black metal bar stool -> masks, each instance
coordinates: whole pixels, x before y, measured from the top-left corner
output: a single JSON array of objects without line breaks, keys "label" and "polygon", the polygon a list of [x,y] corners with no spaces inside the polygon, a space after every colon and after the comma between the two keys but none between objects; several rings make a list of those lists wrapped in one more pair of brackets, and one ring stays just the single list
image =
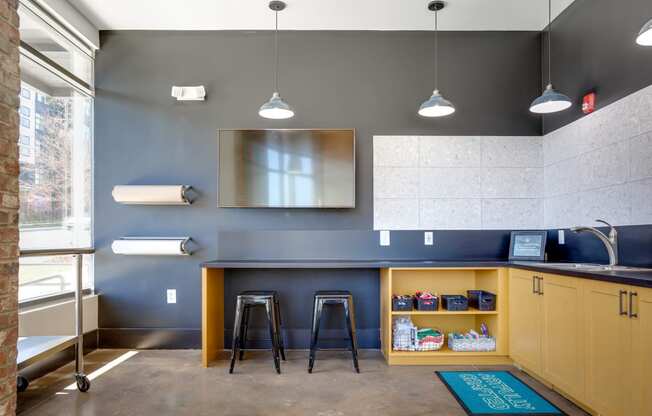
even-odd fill
[{"label": "black metal bar stool", "polygon": [[240,360],[244,360],[244,353],[249,323],[250,312],[251,308],[258,306],[265,306],[266,314],[268,321],[275,369],[280,375],[280,362],[279,355],[285,362],[285,357],[283,337],[281,331],[281,316],[278,296],[276,291],[244,291],[237,295],[231,360],[229,373],[233,373],[235,363],[237,356]]},{"label": "black metal bar stool", "polygon": [[351,344],[352,357],[355,371],[360,372],[358,363],[357,350],[357,343],[353,299],[350,291],[317,291],[314,295],[313,313],[309,362],[308,371],[311,374],[313,368],[316,355],[321,317],[324,305],[343,305],[344,309],[347,328]]}]

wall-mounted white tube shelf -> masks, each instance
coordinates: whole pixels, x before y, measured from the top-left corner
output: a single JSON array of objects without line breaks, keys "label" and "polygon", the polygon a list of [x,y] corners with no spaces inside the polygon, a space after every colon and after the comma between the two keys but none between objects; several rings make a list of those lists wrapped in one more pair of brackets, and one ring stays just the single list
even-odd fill
[{"label": "wall-mounted white tube shelf", "polygon": [[143,205],[188,205],[192,203],[189,192],[193,187],[186,185],[116,185],[112,191],[112,195],[115,201],[122,204]]},{"label": "wall-mounted white tube shelf", "polygon": [[192,254],[188,247],[191,237],[126,237],[116,240],[114,240],[111,247],[115,254],[130,255],[190,255]]}]

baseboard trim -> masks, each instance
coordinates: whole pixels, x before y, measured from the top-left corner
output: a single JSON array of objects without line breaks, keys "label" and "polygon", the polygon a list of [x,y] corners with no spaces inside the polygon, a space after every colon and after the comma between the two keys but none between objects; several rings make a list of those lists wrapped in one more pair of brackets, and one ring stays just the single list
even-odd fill
[{"label": "baseboard trim", "polygon": [[201,329],[195,328],[99,328],[99,348],[123,348],[146,349],[197,349],[201,347]]},{"label": "baseboard trim", "polygon": [[[167,349],[201,349],[201,329],[195,328],[99,328],[99,348]],[[321,329],[319,347],[326,348],[345,348],[349,347],[347,334],[344,330],[336,329]],[[310,347],[310,329],[284,329],[284,336],[285,345],[289,349],[305,349]],[[380,345],[380,329],[357,329],[358,348],[371,349],[378,349]],[[252,328],[249,332],[247,347],[254,349],[264,349],[269,348],[269,334],[267,329],[257,328]],[[232,341],[232,330],[225,329],[225,347],[229,349]]]}]

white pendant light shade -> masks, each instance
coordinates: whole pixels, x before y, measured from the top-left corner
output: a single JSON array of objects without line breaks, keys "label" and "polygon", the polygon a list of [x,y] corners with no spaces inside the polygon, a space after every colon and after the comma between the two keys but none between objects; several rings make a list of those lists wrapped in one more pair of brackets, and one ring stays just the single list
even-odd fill
[{"label": "white pendant light shade", "polygon": [[435,88],[430,98],[422,103],[418,111],[418,115],[425,117],[441,117],[449,115],[455,112],[453,104],[442,96],[437,88],[438,82],[438,12],[445,7],[445,3],[443,1],[435,0],[429,2],[427,7],[429,11],[434,12],[434,41],[435,39],[434,47],[435,57],[434,74]]},{"label": "white pendant light shade", "polygon": [[636,39],[636,43],[643,46],[652,46],[652,18],[642,27]]},{"label": "white pendant light shade", "polygon": [[555,90],[551,84],[548,84],[543,94],[533,101],[530,106],[530,110],[532,113],[543,114],[555,113],[569,108],[572,104],[572,102],[569,97]]},{"label": "white pendant light shade", "polygon": [[554,113],[568,109],[572,104],[571,98],[555,90],[552,85],[551,66],[552,59],[551,55],[552,33],[551,4],[551,0],[548,0],[548,25],[547,29],[548,33],[547,51],[548,59],[548,83],[542,95],[536,98],[530,105],[529,111],[536,114],[547,114]]},{"label": "white pendant light shade", "polygon": [[439,90],[434,90],[432,95],[429,99],[422,103],[418,111],[418,114],[425,117],[440,117],[449,115],[455,112],[455,109],[452,103],[444,98],[440,93]]},{"label": "white pendant light shade", "polygon": [[268,119],[276,119],[276,120],[292,118],[295,114],[294,109],[281,98],[278,92],[279,90],[279,68],[278,39],[278,12],[284,10],[287,5],[282,1],[274,0],[269,3],[269,7],[275,14],[274,48],[275,63],[274,80],[275,88],[272,97],[259,108],[259,116]]},{"label": "white pendant light shade", "polygon": [[286,119],[294,117],[294,111],[291,106],[286,103],[280,96],[277,92],[274,92],[270,100],[265,103],[260,107],[259,111],[259,115],[264,118],[271,119]]}]

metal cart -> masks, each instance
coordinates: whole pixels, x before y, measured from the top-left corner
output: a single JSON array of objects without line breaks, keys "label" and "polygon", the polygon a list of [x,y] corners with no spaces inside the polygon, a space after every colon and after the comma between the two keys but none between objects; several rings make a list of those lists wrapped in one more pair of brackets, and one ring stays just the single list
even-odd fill
[{"label": "metal cart", "polygon": [[[39,361],[47,358],[70,347],[75,345],[75,368],[74,377],[78,390],[82,392],[88,391],[90,387],[90,381],[84,372],[83,343],[83,312],[82,255],[95,253],[94,248],[76,249],[34,250],[21,250],[20,257],[36,257],[70,255],[74,257],[75,275],[75,336],[39,336],[21,337],[18,342],[17,369],[19,371]],[[29,380],[25,376],[17,375],[17,388],[19,392],[26,390],[29,384]]]}]

